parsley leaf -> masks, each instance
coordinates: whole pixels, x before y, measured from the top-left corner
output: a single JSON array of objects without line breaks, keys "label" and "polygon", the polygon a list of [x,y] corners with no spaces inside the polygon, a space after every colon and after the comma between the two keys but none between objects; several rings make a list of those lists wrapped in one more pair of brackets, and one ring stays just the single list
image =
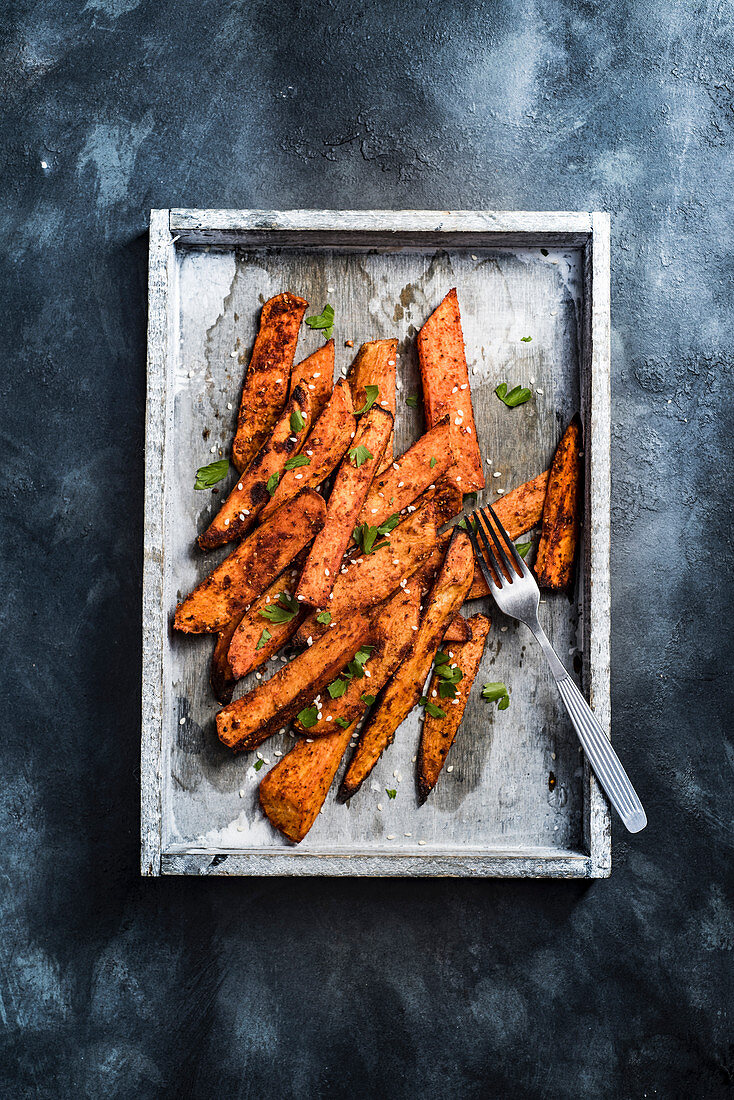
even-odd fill
[{"label": "parsley leaf", "polygon": [[508,393],[507,383],[503,382],[495,389],[495,393],[502,402],[508,407],[515,407],[528,401],[532,395],[530,389],[516,386]]},{"label": "parsley leaf", "polygon": [[201,467],[197,469],[194,490],[204,490],[210,488],[225,478],[229,470],[229,459],[222,459]]},{"label": "parsley leaf", "polygon": [[299,408],[295,407],[293,410],[290,417],[290,427],[293,432],[298,432],[302,430],[305,425],[305,420]]},{"label": "parsley leaf", "polygon": [[328,625],[331,621],[331,613],[328,611],[324,611],[317,614],[317,621],[321,624]]},{"label": "parsley leaf", "polygon": [[260,759],[257,759],[254,763],[253,768],[254,766],[254,770],[258,771],[263,767],[264,761]]},{"label": "parsley leaf", "polygon": [[498,703],[498,709],[503,710],[507,709],[510,701],[508,690],[506,686],[503,682],[489,682],[484,684],[481,693],[482,698],[488,701]]},{"label": "parsley leaf", "polygon": [[361,696],[361,700],[368,706],[374,704],[376,697],[368,693],[363,693]]},{"label": "parsley leaf", "polygon": [[360,443],[357,447],[351,448],[348,452],[349,457],[357,468],[359,468],[366,462],[374,457],[367,447]]},{"label": "parsley leaf", "polygon": [[280,480],[280,472],[275,471],[269,478],[266,483],[266,488],[271,497],[274,495]]},{"label": "parsley leaf", "polygon": [[355,415],[362,415],[368,412],[374,404],[379,394],[379,386],[372,384],[365,386],[365,392],[366,398],[364,406],[360,409],[355,411]]},{"label": "parsley leaf", "polygon": [[375,545],[379,529],[364,523],[354,528],[353,537],[360,547],[362,552],[367,555],[384,545],[387,545],[387,539]]},{"label": "parsley leaf", "polygon": [[434,468],[436,464],[437,460],[436,460],[435,456],[430,458],[430,468]]},{"label": "parsley leaf", "polygon": [[516,543],[515,547],[519,555],[524,559],[532,546],[532,542],[526,542],[524,543]]},{"label": "parsley leaf", "polygon": [[310,465],[310,458],[305,455],[297,455],[285,461],[284,469],[288,471],[295,469],[299,467]]},{"label": "parsley leaf", "polygon": [[261,608],[257,613],[275,624],[282,624],[291,622],[298,613],[299,609],[298,603],[293,597],[286,593],[281,592],[277,598],[276,602]]},{"label": "parsley leaf", "polygon": [[305,319],[305,323],[313,330],[323,330],[325,339],[329,340],[333,334],[334,320],[334,309],[328,302],[320,315],[313,315]]},{"label": "parsley leaf", "polygon": [[342,717],[336,717],[335,720],[336,724],[340,726],[343,729],[347,729],[350,724],[347,720]]},{"label": "parsley leaf", "polygon": [[395,789],[386,789],[386,792],[389,798],[392,800],[396,798],[397,790]]},{"label": "parsley leaf", "polygon": [[410,394],[406,399],[406,403],[409,407],[413,408],[417,408],[418,404],[418,398],[417,394]]},{"label": "parsley leaf", "polygon": [[446,718],[446,712],[431,701],[427,699],[425,706],[426,713],[431,717],[442,718]]},{"label": "parsley leaf", "polygon": [[533,341],[531,336],[521,337],[521,342],[529,342]]},{"label": "parsley leaf", "polygon": [[256,646],[256,650],[262,649],[268,641],[272,639],[272,635],[267,628],[264,628],[261,635],[259,640]]},{"label": "parsley leaf", "polygon": [[440,698],[448,698],[452,699],[457,697],[458,692],[454,682],[444,680],[440,680],[438,687],[438,693]]},{"label": "parsley leaf", "polygon": [[327,689],[331,698],[339,698],[345,693],[347,685],[343,679],[338,678],[327,686]]},{"label": "parsley leaf", "polygon": [[449,663],[449,655],[440,649],[436,654],[435,660],[434,664],[438,667],[445,664]]},{"label": "parsley leaf", "polygon": [[311,706],[300,711],[297,716],[298,722],[306,729],[315,725],[318,720],[318,711],[316,706]]}]

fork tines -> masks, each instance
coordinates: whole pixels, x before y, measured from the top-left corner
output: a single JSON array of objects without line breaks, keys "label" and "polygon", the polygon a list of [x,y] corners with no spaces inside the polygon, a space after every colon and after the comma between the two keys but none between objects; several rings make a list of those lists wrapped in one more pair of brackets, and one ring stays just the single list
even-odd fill
[{"label": "fork tines", "polygon": [[[491,587],[503,587],[506,581],[511,583],[514,577],[524,575],[526,567],[491,505],[473,511],[468,517],[467,529],[475,552],[481,564],[488,562],[491,572],[485,569],[486,578]],[[484,547],[483,553],[476,535],[477,530]],[[493,542],[503,566],[501,566],[491,542]],[[511,559],[507,553],[505,547],[510,551]],[[504,546],[499,536],[504,540]]]}]

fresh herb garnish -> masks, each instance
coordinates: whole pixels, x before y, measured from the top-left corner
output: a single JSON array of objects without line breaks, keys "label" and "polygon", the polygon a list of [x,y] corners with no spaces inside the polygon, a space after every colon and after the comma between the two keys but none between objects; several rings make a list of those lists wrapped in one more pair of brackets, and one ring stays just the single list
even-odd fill
[{"label": "fresh herb garnish", "polygon": [[463,673],[459,667],[451,667],[448,656],[444,651],[439,651],[436,656],[435,661],[435,671],[439,679],[438,689],[439,697],[444,698],[456,698],[457,694],[457,689],[456,685],[463,679]]},{"label": "fresh herb garnish", "polygon": [[347,684],[343,679],[338,678],[327,686],[327,689],[331,698],[339,698],[345,693]]},{"label": "fresh herb garnish", "polygon": [[336,724],[340,726],[343,729],[347,729],[350,724],[347,720],[342,717],[336,717],[334,720]]},{"label": "fresh herb garnish", "polygon": [[431,717],[446,718],[446,712],[439,707],[426,697],[423,695],[419,701],[419,705],[423,706],[427,714]]},{"label": "fresh herb garnish", "polygon": [[355,414],[360,416],[368,412],[374,404],[379,394],[379,386],[372,384],[365,386],[365,396],[366,398],[364,406],[359,410],[355,410]]},{"label": "fresh herb garnish", "polygon": [[374,695],[367,693],[363,693],[361,696],[361,700],[368,706],[370,706],[374,704],[376,698]]},{"label": "fresh herb garnish", "polygon": [[201,467],[197,469],[194,490],[204,490],[210,488],[225,478],[228,472],[230,463],[228,459],[222,459]]},{"label": "fresh herb garnish", "polygon": [[397,790],[395,789],[386,789],[386,792],[389,798],[392,800],[396,798]]},{"label": "fresh herb garnish", "polygon": [[359,679],[364,678],[364,665],[370,657],[373,646],[362,646],[356,653],[353,659],[349,663],[345,671],[342,675],[348,679],[355,678]]},{"label": "fresh herb garnish", "polygon": [[262,632],[259,640],[256,646],[256,651],[262,649],[268,641],[272,639],[272,635],[267,628],[264,628]]},{"label": "fresh herb garnish", "polygon": [[258,614],[276,624],[282,624],[291,622],[298,613],[299,609],[299,604],[293,597],[286,593],[282,592],[278,595],[276,602],[259,609]]},{"label": "fresh herb garnish", "polygon": [[266,483],[266,488],[271,497],[273,496],[279,483],[281,474],[277,471],[269,477]]},{"label": "fresh herb garnish", "polygon": [[531,336],[521,337],[521,342],[529,342],[533,341]]},{"label": "fresh herb garnish", "polygon": [[324,625],[328,625],[331,621],[331,613],[328,611],[322,611],[317,614],[317,622]]},{"label": "fresh herb garnish", "polygon": [[300,432],[305,425],[305,420],[299,408],[294,408],[290,417],[290,429],[295,432]]},{"label": "fresh herb garnish", "polygon": [[430,462],[430,468],[432,469],[435,467],[437,460],[434,455],[434,457],[431,457]]},{"label": "fresh herb garnish", "polygon": [[263,766],[264,762],[262,759],[258,759],[254,762],[253,766],[255,771],[259,771]]},{"label": "fresh herb garnish", "polygon": [[334,309],[328,302],[324,307],[321,314],[317,315],[313,315],[305,319],[305,323],[313,330],[323,330],[325,340],[329,340],[333,334],[334,320]]},{"label": "fresh herb garnish", "polygon": [[355,466],[359,468],[366,462],[374,457],[367,447],[360,443],[357,447],[351,448],[348,452],[349,457]]},{"label": "fresh herb garnish", "polygon": [[413,408],[417,408],[418,404],[418,398],[417,394],[410,394],[406,399],[406,403],[409,407]]},{"label": "fresh herb garnish", "polygon": [[532,542],[526,542],[524,543],[516,543],[515,548],[520,556],[524,559],[532,546]]},{"label": "fresh herb garnish", "polygon": [[507,687],[503,682],[489,682],[484,684],[481,693],[482,698],[491,702],[498,702],[498,710],[504,710],[509,707],[510,699]]},{"label": "fresh herb garnish", "polygon": [[530,389],[516,386],[508,393],[507,383],[503,382],[495,389],[495,393],[498,397],[506,406],[511,408],[522,404],[529,400],[532,395]]},{"label": "fresh herb garnish", "polygon": [[297,719],[303,728],[309,728],[316,724],[318,720],[318,711],[315,705],[301,710],[297,716]]},{"label": "fresh herb garnish", "polygon": [[353,528],[353,538],[361,547],[363,554],[368,555],[383,546],[388,545],[388,541],[384,540],[376,543],[377,536],[386,536],[401,522],[398,514],[392,514],[381,524],[374,527],[365,523]]},{"label": "fresh herb garnish", "polygon": [[310,458],[305,455],[297,455],[285,461],[284,469],[288,471],[295,469],[299,467],[310,465]]}]

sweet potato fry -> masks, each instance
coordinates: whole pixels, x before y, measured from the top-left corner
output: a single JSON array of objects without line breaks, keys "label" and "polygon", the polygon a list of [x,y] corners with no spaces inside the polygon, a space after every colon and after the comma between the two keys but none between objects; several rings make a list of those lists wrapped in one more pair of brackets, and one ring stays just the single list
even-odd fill
[{"label": "sweet potato fry", "polygon": [[375,479],[364,502],[359,522],[377,526],[384,522],[391,514],[402,511],[444,475],[452,464],[450,425],[448,416],[418,439],[414,445],[393,461],[381,476]]},{"label": "sweet potato fry", "polygon": [[312,419],[314,423],[324,410],[332,391],[335,361],[335,347],[333,337],[308,357],[292,367],[290,393],[293,393],[297,385],[302,384],[308,391],[312,405]]},{"label": "sweet potato fry", "polygon": [[[320,737],[334,732],[334,723],[341,727],[345,722],[352,723],[362,715],[369,704],[362,696],[375,696],[387,681],[407,652],[419,623],[420,588],[414,585],[407,592],[402,588],[386,603],[375,622],[370,656],[364,667],[364,677],[353,676],[350,680],[340,677],[331,683],[322,697],[320,716],[305,732],[310,737]],[[343,694],[333,696],[329,688],[336,692],[343,689]],[[302,725],[296,721],[295,728],[305,730]]]},{"label": "sweet potato fry", "polygon": [[265,521],[280,507],[304,488],[314,488],[321,485],[337,466],[350,445],[357,426],[352,407],[351,393],[346,381],[342,380],[336,385],[324,411],[314,425],[302,448],[302,454],[310,460],[309,465],[285,472],[270,502],[266,504],[261,514],[261,521]]},{"label": "sweet potato fry", "polygon": [[259,795],[261,807],[273,826],[294,843],[299,843],[308,833],[321,809],[355,729],[354,724],[345,729],[336,728],[328,736],[309,741],[301,738],[293,747],[260,782]]},{"label": "sweet potato fry", "polygon": [[[541,522],[549,474],[550,470],[546,470],[531,480],[517,487],[495,502],[493,506],[509,537],[513,540],[524,534]],[[481,570],[476,567],[472,584],[466,600],[488,596],[489,590]]]},{"label": "sweet potato fry", "polygon": [[565,589],[571,584],[579,532],[582,502],[582,430],[580,417],[575,415],[560,442],[551,467],[542,519],[542,529],[535,564],[535,573],[540,587],[555,590]]},{"label": "sweet potato fry", "polygon": [[374,767],[385,748],[392,743],[397,729],[419,700],[427,675],[448,623],[463,601],[471,581],[472,548],[467,533],[457,529],[453,535],[443,564],[430,595],[418,632],[406,658],[381,693],[374,711],[363,729],[359,744],[347,770],[339,795],[345,800],[355,794]]},{"label": "sweet potato fry", "polygon": [[285,405],[289,388],[289,380],[300,327],[308,302],[286,291],[272,298],[264,304],[261,315],[260,325],[243,386],[236,433],[231,452],[232,462],[241,473],[258,452],[270,434]]},{"label": "sweet potato fry", "polygon": [[326,520],[323,527],[314,540],[298,584],[298,596],[311,606],[324,607],[338,574],[344,553],[349,545],[366,495],[393,430],[393,415],[376,405],[361,420],[352,444],[342,462],[329,497]]},{"label": "sweet potato fry", "polygon": [[459,643],[467,642],[471,637],[471,631],[466,619],[457,611],[454,615],[449,623],[444,636],[444,642]]},{"label": "sweet potato fry", "polygon": [[218,634],[210,665],[210,684],[214,695],[218,702],[226,706],[231,700],[237,678],[233,673],[229,660],[228,653],[232,637],[239,621],[239,612]]},{"label": "sweet potato fry", "polygon": [[460,312],[456,289],[452,289],[419,331],[417,342],[423,389],[426,422],[430,428],[447,414],[450,416],[454,455],[459,466],[460,485],[464,493],[484,488],[485,480],[478,443],[470,390]]},{"label": "sweet potato fry", "polygon": [[[282,575],[251,604],[231,634],[231,639],[227,656],[231,676],[236,680],[255,670],[267,661],[293,637],[306,614],[306,609],[299,609],[293,616],[288,613],[296,609],[291,606],[295,596],[295,587],[305,556],[303,551]],[[283,615],[277,615],[277,608],[282,608]]]},{"label": "sweet potato fry", "polygon": [[207,550],[243,537],[254,525],[265,504],[271,500],[267,486],[270,478],[281,475],[287,461],[299,453],[308,434],[312,421],[312,404],[305,386],[296,386],[271,434],[233,488],[209,527],[197,540],[200,548]]},{"label": "sweet potato fry", "polygon": [[[333,621],[338,622],[353,613],[354,609],[372,607],[390,596],[404,581],[409,588],[409,579],[429,554],[436,541],[436,532],[433,501],[430,500],[396,527],[390,534],[386,544],[369,554],[360,553],[358,558],[356,549],[339,572],[325,609],[329,611]],[[317,638],[330,627],[319,623],[314,611],[299,628],[297,641],[307,642],[308,637]]]},{"label": "sweet potato fry", "polygon": [[470,691],[478,670],[491,622],[485,615],[475,615],[468,622],[471,639],[462,644],[455,644],[452,650],[454,663],[461,671],[464,677],[455,685],[458,704],[445,705],[451,701],[441,699],[441,684],[446,681],[434,670],[427,697],[444,712],[444,716],[426,713],[424,717],[417,766],[417,782],[419,802],[423,803],[435,785],[458,730],[465,711]]},{"label": "sweet potato fry", "polygon": [[[387,339],[364,343],[361,347],[347,374],[347,380],[350,386],[355,411],[363,408],[367,399],[366,385],[374,385],[378,386],[377,404],[391,413],[394,419],[396,411],[396,373],[397,339]],[[386,468],[393,459],[393,438],[392,434],[379,468],[379,472]]]},{"label": "sweet potato fry", "polygon": [[313,538],[323,525],[326,512],[325,502],[314,490],[304,490],[298,497],[284,505],[268,523],[258,528],[247,538],[181,602],[176,611],[173,627],[186,633],[220,632],[242,610],[255,599]]},{"label": "sweet potato fry", "polygon": [[456,482],[455,478],[459,468],[458,465],[452,465],[444,476],[436,484],[435,500],[436,504],[436,515],[437,525],[441,526],[451,520],[461,512],[463,503],[463,495],[460,485]]},{"label": "sweet potato fry", "polygon": [[372,626],[369,615],[356,611],[338,626],[263,683],[219,712],[216,718],[218,736],[223,743],[237,752],[255,748],[279,728],[289,723],[309,701],[322,691],[352,657],[360,646],[369,639]]}]

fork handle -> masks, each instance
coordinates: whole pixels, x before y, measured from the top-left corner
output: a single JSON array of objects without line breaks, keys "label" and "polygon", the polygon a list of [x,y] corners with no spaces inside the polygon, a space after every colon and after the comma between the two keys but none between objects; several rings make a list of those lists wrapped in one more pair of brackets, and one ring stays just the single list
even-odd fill
[{"label": "fork handle", "polygon": [[623,767],[608,738],[583,695],[565,669],[542,628],[538,624],[531,627],[545,654],[557,684],[561,697],[587,757],[596,777],[628,830],[634,834],[645,828],[647,820],[643,807]]}]

